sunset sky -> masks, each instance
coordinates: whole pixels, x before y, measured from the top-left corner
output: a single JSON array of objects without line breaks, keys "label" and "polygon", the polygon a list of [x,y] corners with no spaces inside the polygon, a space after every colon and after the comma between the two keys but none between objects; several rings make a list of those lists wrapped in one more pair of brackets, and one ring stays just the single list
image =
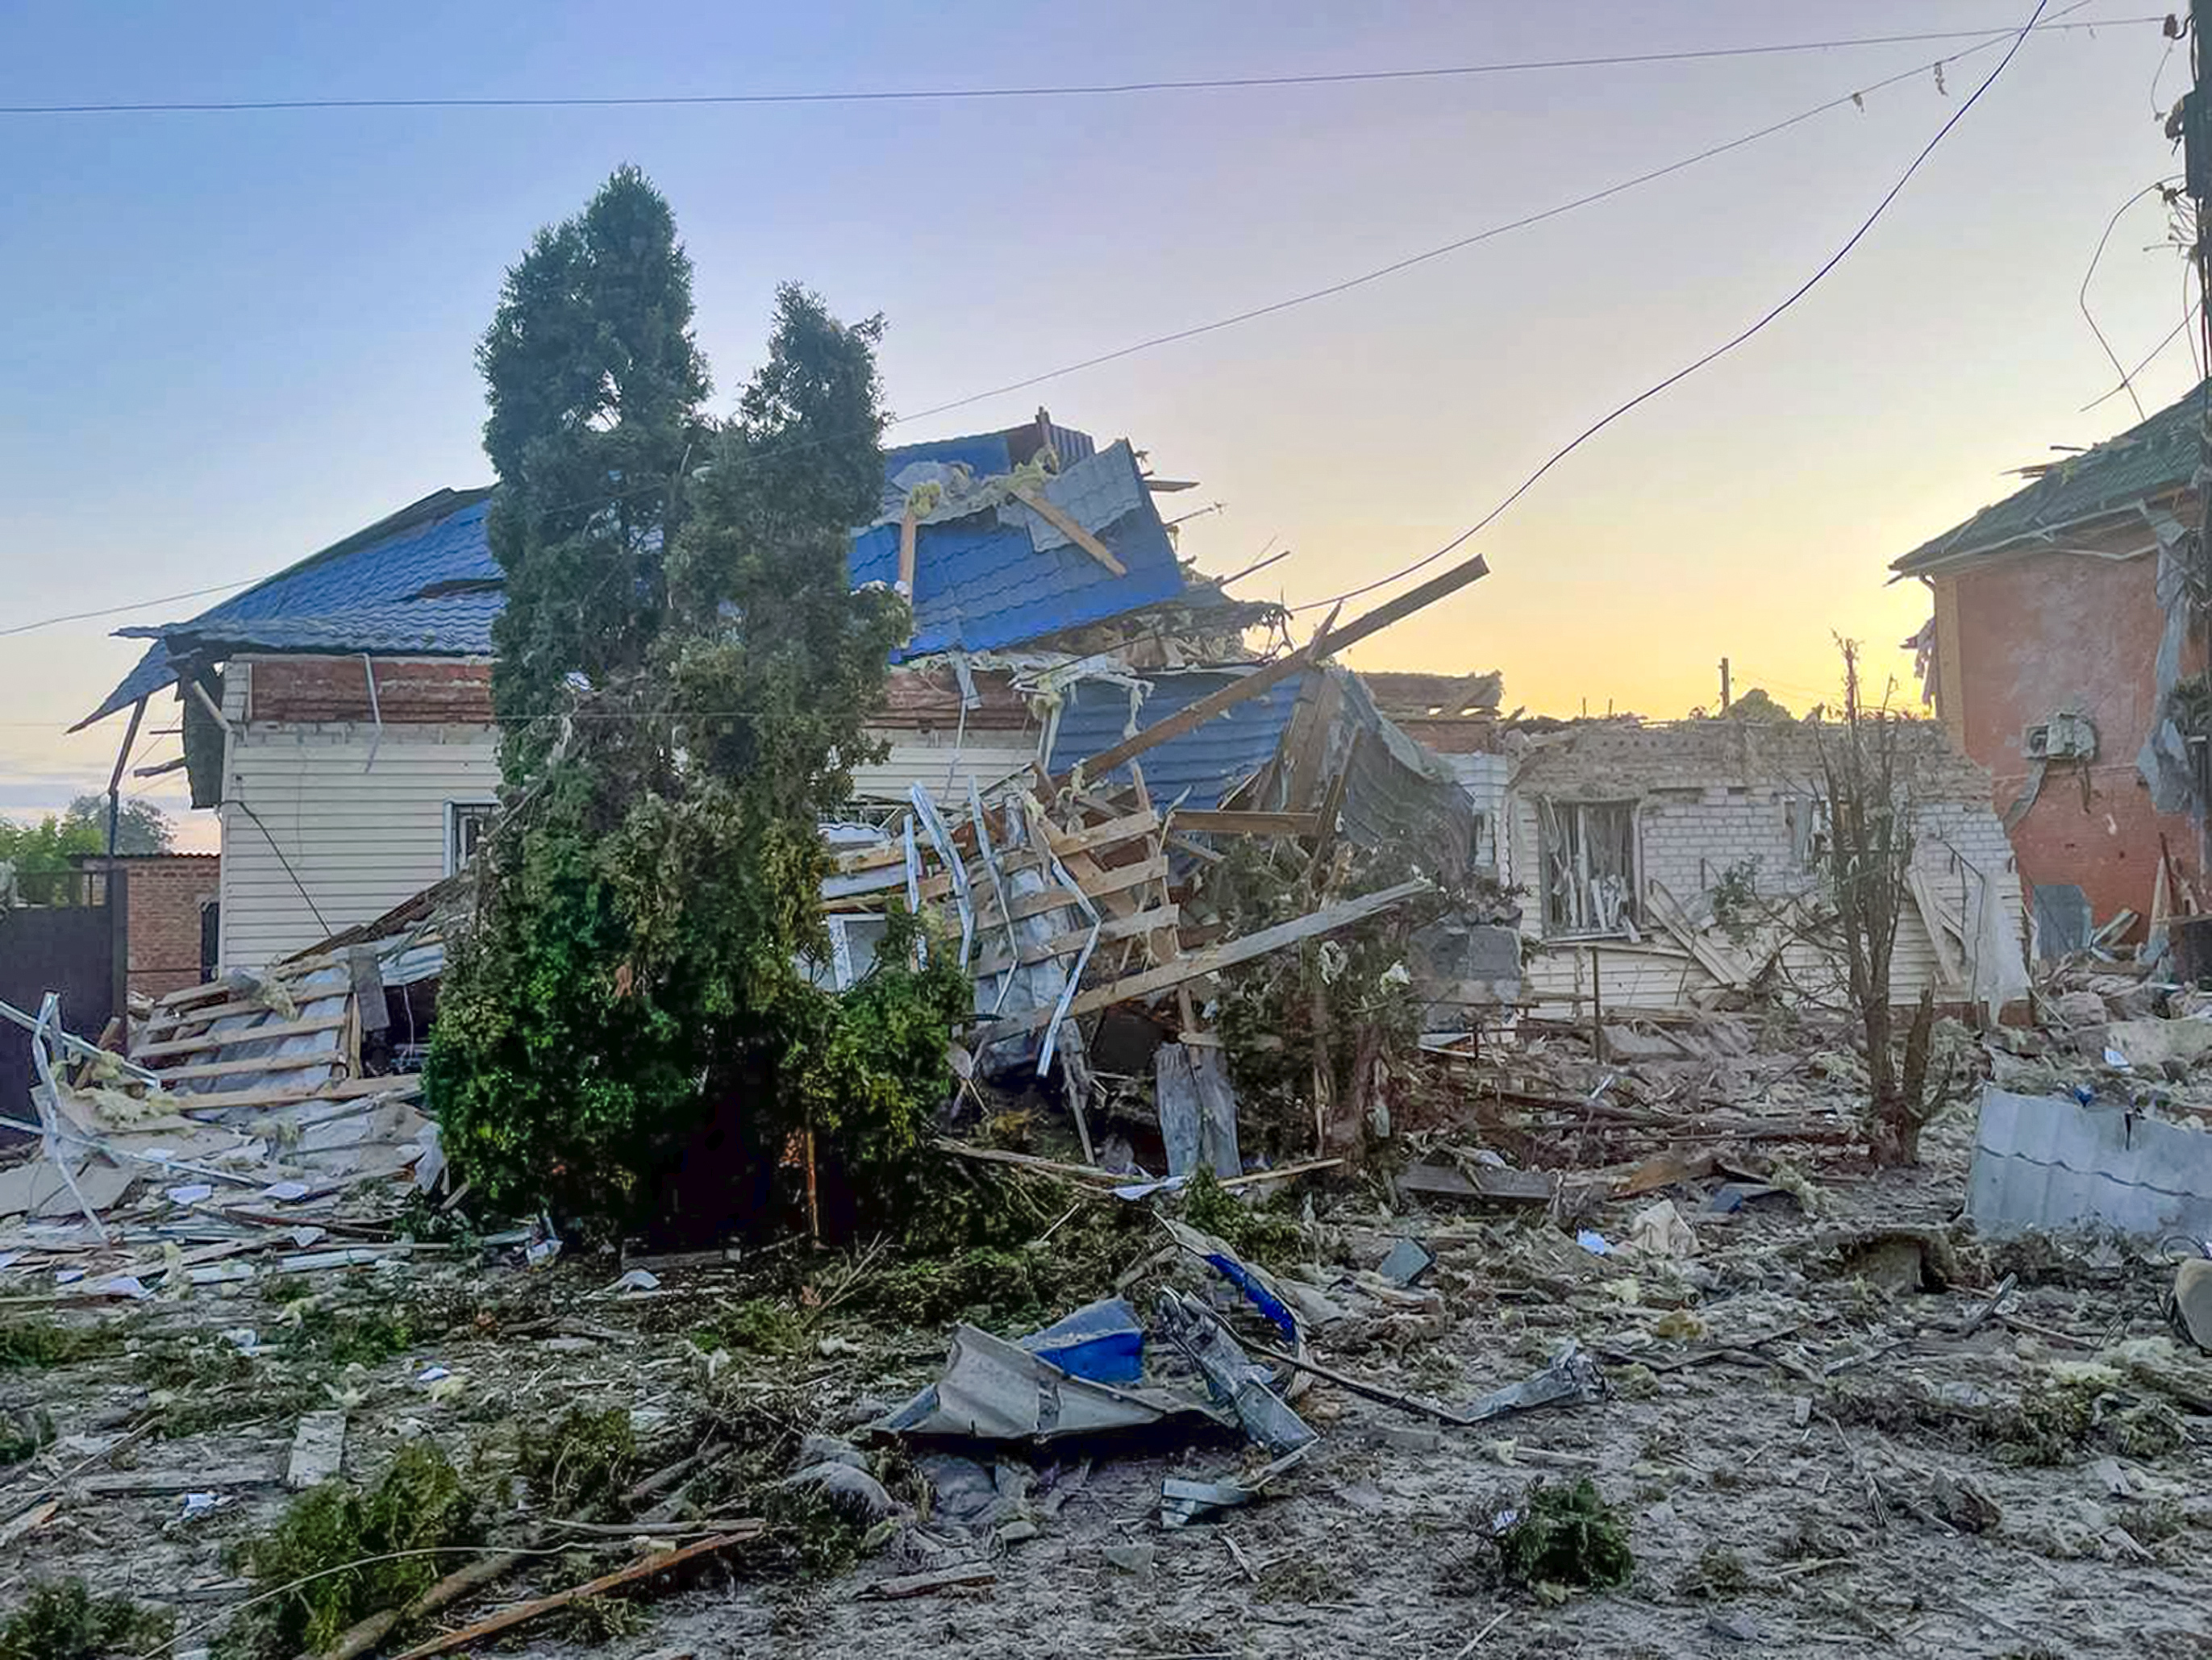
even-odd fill
[{"label": "sunset sky", "polygon": [[[121,614],[0,637],[0,814],[24,816],[106,785],[122,719],[65,737],[138,654],[108,628],[185,616],[215,601],[161,597],[259,577],[434,488],[487,482],[473,351],[505,270],[538,225],[574,211],[617,162],[641,164],[671,199],[696,267],[699,330],[725,410],[761,349],[775,282],[804,280],[846,315],[886,314],[883,368],[891,409],[905,416],[1101,353],[1307,291],[1607,186],[1972,45],[1965,39],[1678,62],[1346,84],[969,101],[640,108],[0,116],[12,190],[0,223],[0,470],[6,557],[0,628],[128,603]],[[1355,666],[1504,672],[1507,706],[1678,716],[1715,697],[1718,658],[1796,708],[1830,691],[1838,633],[1867,640],[1876,668],[1910,680],[1898,643],[1927,615],[1919,588],[1886,586],[1887,562],[2017,485],[2006,471],[2134,423],[2114,371],[2076,302],[2098,238],[2128,197],[2180,168],[2160,123],[2187,76],[2143,5],[2095,0],[2033,39],[1835,274],[1757,339],[1588,443],[1480,537],[1492,577],[1354,651]],[[1294,549],[1239,593],[1308,603],[1419,559],[1489,510],[1566,438],[1766,311],[1830,257],[2002,52],[1999,45],[1655,182],[1326,299],[901,425],[893,442],[1012,424],[1044,403],[1061,423],[1134,440],[1162,473],[1203,481],[1169,511],[1224,504],[1185,529],[1183,549],[1214,573]],[[2019,26],[2030,0],[1633,5],[1012,6],[401,5],[367,8],[12,5],[0,21],[0,104],[240,99],[675,94],[994,86],[1387,70]],[[2155,196],[2124,214],[2087,292],[2096,321],[2130,368],[2173,330],[2192,297]],[[2185,334],[2137,382],[2148,409],[2192,384]],[[145,795],[180,810],[180,773]],[[143,742],[140,765],[177,753],[167,736]]]}]

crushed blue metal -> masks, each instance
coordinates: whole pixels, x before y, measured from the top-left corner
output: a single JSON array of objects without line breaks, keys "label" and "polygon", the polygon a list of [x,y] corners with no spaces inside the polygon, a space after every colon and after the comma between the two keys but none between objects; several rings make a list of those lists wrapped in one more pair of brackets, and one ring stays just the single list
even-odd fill
[{"label": "crushed blue metal", "polygon": [[1135,1383],[1143,1376],[1144,1332],[1129,1305],[1120,1298],[1100,1300],[1079,1308],[1043,1329],[1018,1340],[1021,1348],[1048,1360],[1074,1377],[1107,1384]]},{"label": "crushed blue metal", "polygon": [[[1212,588],[1190,589],[1127,441],[1097,450],[1087,435],[1050,426],[896,449],[886,454],[886,485],[919,463],[952,463],[1006,472],[1040,453],[1036,433],[1047,432],[1061,470],[1043,479],[1038,492],[1106,548],[1124,569],[1118,575],[1024,505],[995,500],[973,512],[921,524],[917,530],[914,635],[898,654],[903,660],[957,649],[983,651],[1013,646]],[[492,655],[491,627],[503,603],[503,572],[492,554],[486,528],[491,488],[438,491],[185,621],[124,628],[118,634],[154,641],[142,661],[80,727],[106,717],[174,682],[187,659],[259,650],[481,657]],[[900,527],[896,519],[855,530],[848,566],[854,586],[896,579]]]}]

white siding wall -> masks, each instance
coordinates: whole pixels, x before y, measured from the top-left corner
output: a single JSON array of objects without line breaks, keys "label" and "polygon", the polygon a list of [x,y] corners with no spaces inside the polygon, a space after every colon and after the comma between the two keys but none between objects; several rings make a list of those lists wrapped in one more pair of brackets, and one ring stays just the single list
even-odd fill
[{"label": "white siding wall", "polygon": [[[1760,891],[1771,895],[1792,891],[1816,877],[1796,863],[1790,843],[1786,803],[1796,792],[1759,785],[1645,792],[1638,802],[1637,818],[1641,880],[1662,883],[1679,903],[1692,910],[1725,869],[1756,857]],[[1972,919],[1984,881],[2001,914],[2016,924],[2022,912],[2021,887],[2009,843],[1996,815],[1983,802],[1922,803],[1916,814],[1916,861],[1936,892],[1964,918]],[[1676,1009],[1715,985],[1711,978],[1655,926],[1645,926],[1644,947],[1599,941],[1600,991],[1611,1008]],[[1892,999],[1911,1004],[1929,985],[1942,1000],[1959,997],[1961,988],[1946,981],[1936,947],[1917,906],[1908,903],[1900,920],[1892,964]],[[1562,944],[1541,949],[1526,969],[1527,994],[1548,1013],[1559,1005],[1587,1008],[1591,973],[1588,946]],[[1541,936],[1540,834],[1535,802],[1516,792],[1508,797],[1510,869],[1532,891],[1522,900],[1524,935]],[[1811,995],[1834,997],[1833,966],[1799,946],[1786,955],[1793,981]],[[1759,957],[1769,948],[1754,940],[1745,949]],[[1952,956],[1972,958],[1972,943]]]},{"label": "white siding wall", "polygon": [[226,700],[234,730],[227,748],[223,793],[220,958],[224,969],[259,967],[312,945],[329,933],[373,919],[447,875],[447,804],[493,800],[499,783],[495,731],[487,725],[386,726],[370,763],[374,731],[366,724],[243,724],[246,676],[233,673]]},{"label": "white siding wall", "polygon": [[964,742],[956,745],[952,733],[923,735],[902,731],[878,734],[892,741],[890,752],[883,761],[854,768],[854,788],[856,798],[873,802],[905,801],[912,784],[921,783],[940,802],[965,805],[968,779],[970,774],[983,791],[1024,769],[1036,757],[1036,736],[1032,732],[994,731],[969,735]]}]

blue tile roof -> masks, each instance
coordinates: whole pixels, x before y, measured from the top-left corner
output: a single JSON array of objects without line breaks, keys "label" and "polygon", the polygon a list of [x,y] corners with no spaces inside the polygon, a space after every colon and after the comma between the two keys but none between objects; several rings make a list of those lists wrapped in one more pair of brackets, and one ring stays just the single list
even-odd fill
[{"label": "blue tile roof", "polygon": [[[458,639],[441,637],[438,627],[483,611],[481,594],[472,608],[416,597],[444,584],[497,581],[502,574],[490,554],[484,528],[489,488],[439,491],[182,623],[116,631],[123,637],[152,638],[155,643],[131,673],[80,728],[168,685],[178,673],[170,643],[181,651],[244,647],[405,651],[444,655],[488,654],[489,612]],[[410,640],[407,646],[359,643],[341,620],[351,616],[372,623],[368,636]]]},{"label": "blue tile roof", "polygon": [[[1179,798],[1191,809],[1209,809],[1273,757],[1303,684],[1303,676],[1293,675],[1194,730],[1146,751],[1139,759],[1150,797],[1162,808]],[[1048,766],[1056,775],[1122,740],[1130,724],[1129,690],[1123,685],[1089,680],[1069,688],[1060,712]],[[1249,670],[1212,669],[1162,672],[1146,676],[1152,688],[1136,712],[1137,730],[1151,726],[1239,680]],[[1126,766],[1109,776],[1115,784],[1131,781]]]},{"label": "blue tile roof", "polygon": [[[118,631],[155,641],[137,666],[82,727],[168,685],[178,673],[173,653],[249,650],[361,651],[479,657],[491,654],[490,627],[501,603],[497,590],[446,593],[448,585],[496,584],[501,576],[485,536],[488,489],[439,493],[183,623]],[[1127,568],[1120,577],[1023,511],[1018,518],[994,510],[919,527],[916,542],[915,633],[899,655],[909,658],[957,647],[976,651],[1007,647],[1124,614],[1184,592],[1183,573],[1126,440],[1095,452],[1085,435],[1054,427],[1055,444],[1084,453],[1054,480],[1049,490]],[[1002,473],[1007,469],[1007,433],[903,447],[887,455],[887,475],[917,459],[961,460]],[[899,528],[892,523],[856,532],[849,563],[854,585],[896,580]]]}]

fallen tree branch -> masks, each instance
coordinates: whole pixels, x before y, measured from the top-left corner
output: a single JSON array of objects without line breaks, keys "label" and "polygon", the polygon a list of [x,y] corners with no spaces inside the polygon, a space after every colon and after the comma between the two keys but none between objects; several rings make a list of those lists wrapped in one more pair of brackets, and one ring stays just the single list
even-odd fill
[{"label": "fallen tree branch", "polygon": [[656,1554],[576,1586],[522,1603],[465,1627],[428,1640],[404,1651],[395,1660],[424,1660],[514,1628],[580,1600],[633,1584],[685,1563],[757,1538],[766,1527],[763,1522],[752,1521],[746,1526]]}]

